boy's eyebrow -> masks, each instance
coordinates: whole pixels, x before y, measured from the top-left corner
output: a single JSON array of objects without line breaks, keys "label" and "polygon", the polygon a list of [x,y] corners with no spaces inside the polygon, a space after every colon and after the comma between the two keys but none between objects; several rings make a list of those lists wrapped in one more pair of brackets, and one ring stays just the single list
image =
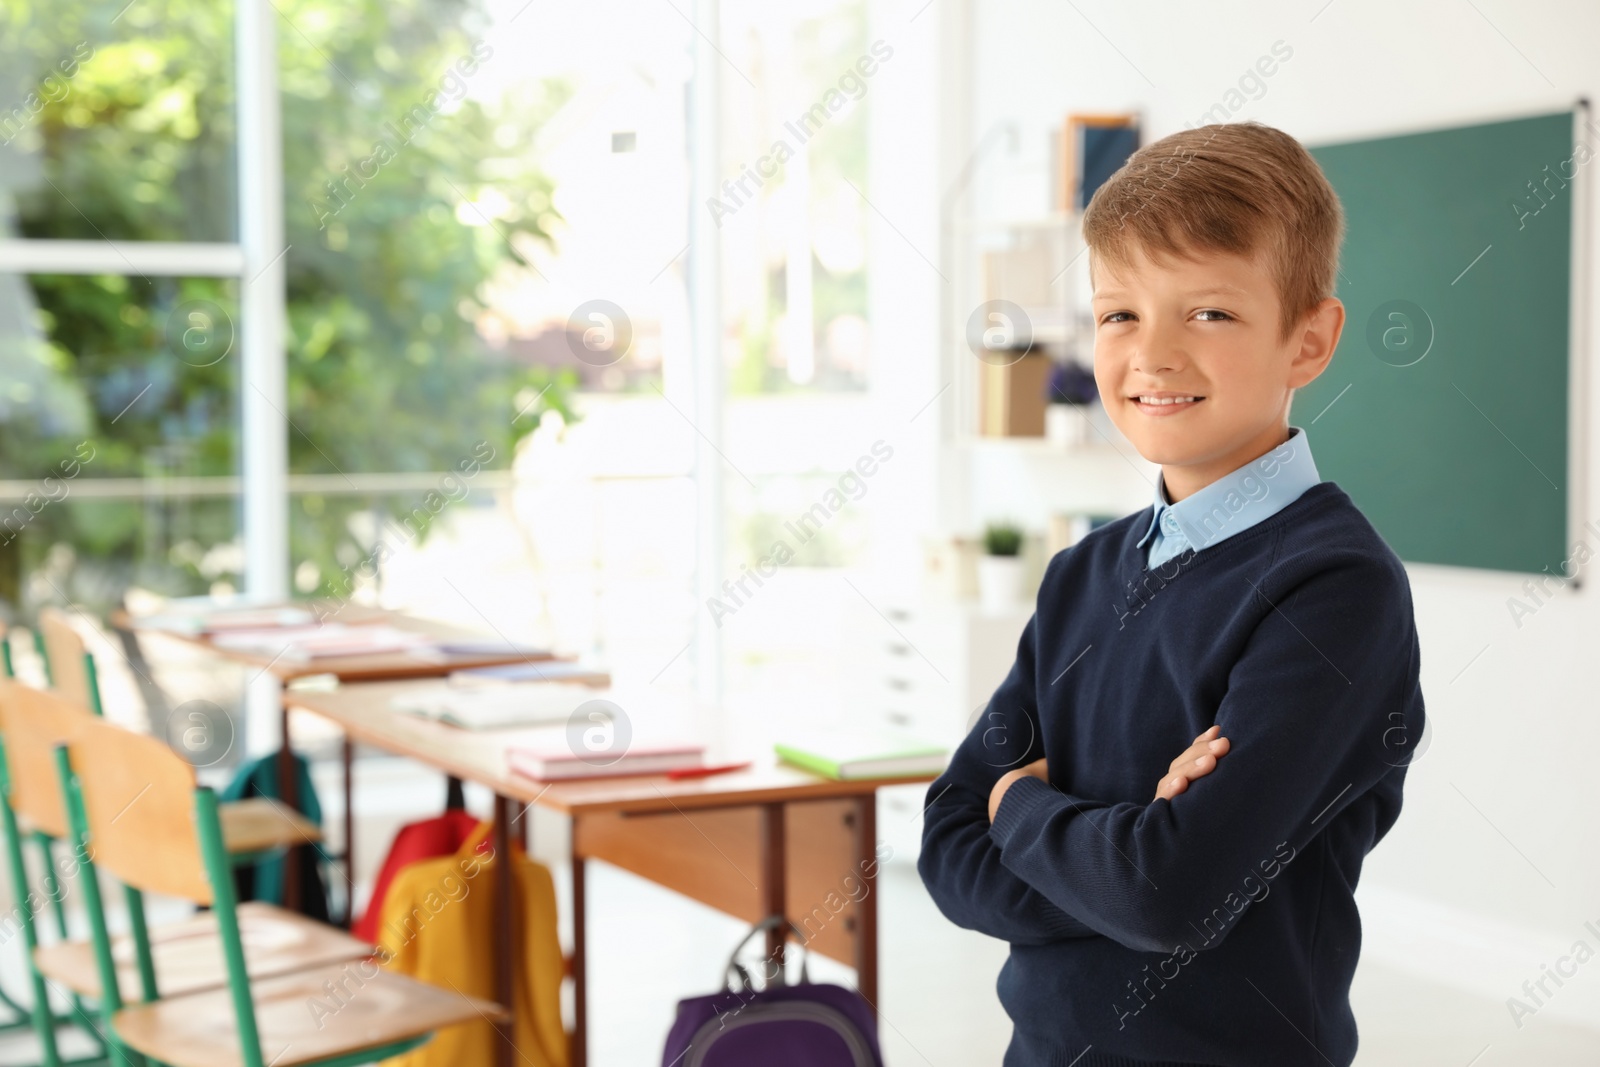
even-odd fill
[{"label": "boy's eyebrow", "polygon": [[[1226,285],[1220,285],[1185,291],[1184,297],[1195,297],[1222,294],[1247,297],[1252,295],[1250,291],[1236,286]],[[1121,288],[1108,287],[1095,291],[1094,299],[1112,299],[1125,296],[1127,291]]]}]

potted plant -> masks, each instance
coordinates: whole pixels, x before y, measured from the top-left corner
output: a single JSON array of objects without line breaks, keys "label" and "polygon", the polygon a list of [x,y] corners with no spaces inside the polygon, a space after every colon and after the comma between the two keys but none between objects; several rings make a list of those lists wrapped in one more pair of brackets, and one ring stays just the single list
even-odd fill
[{"label": "potted plant", "polygon": [[984,554],[978,559],[977,573],[981,605],[987,610],[998,611],[1013,607],[1020,597],[1024,564],[1020,556],[1024,534],[1020,526],[1007,522],[988,523],[983,534]]},{"label": "potted plant", "polygon": [[1069,447],[1092,443],[1094,430],[1089,421],[1090,406],[1098,399],[1098,390],[1092,371],[1084,367],[1073,358],[1053,365],[1049,378],[1045,426],[1047,440],[1056,445]]}]

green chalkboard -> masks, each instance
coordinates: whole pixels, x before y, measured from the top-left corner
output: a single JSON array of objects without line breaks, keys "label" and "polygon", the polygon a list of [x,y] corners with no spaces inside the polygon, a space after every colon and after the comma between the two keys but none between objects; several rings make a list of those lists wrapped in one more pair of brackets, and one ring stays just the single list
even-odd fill
[{"label": "green chalkboard", "polygon": [[1568,551],[1569,316],[1574,175],[1593,162],[1587,149],[1575,150],[1572,111],[1514,120],[1311,148],[1345,207],[1348,227],[1337,290],[1348,314],[1338,353],[1320,378],[1295,394],[1291,423],[1305,427],[1319,473],[1344,489],[1403,560],[1499,570],[1559,573]]}]

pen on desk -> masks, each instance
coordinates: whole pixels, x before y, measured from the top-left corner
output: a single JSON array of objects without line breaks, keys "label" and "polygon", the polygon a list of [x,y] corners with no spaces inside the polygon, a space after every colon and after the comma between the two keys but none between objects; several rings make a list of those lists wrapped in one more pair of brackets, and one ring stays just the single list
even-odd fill
[{"label": "pen on desk", "polygon": [[668,772],[667,777],[674,780],[680,779],[704,777],[741,770],[751,766],[751,760],[737,763],[713,766],[682,768]]}]

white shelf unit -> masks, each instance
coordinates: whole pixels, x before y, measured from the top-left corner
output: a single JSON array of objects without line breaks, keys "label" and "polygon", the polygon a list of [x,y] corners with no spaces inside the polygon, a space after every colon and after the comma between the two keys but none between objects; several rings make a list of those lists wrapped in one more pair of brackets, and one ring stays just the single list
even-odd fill
[{"label": "white shelf unit", "polygon": [[[1019,638],[1033,610],[1032,590],[1027,600],[1004,612],[990,613],[971,603],[922,604],[908,601],[888,602],[882,616],[863,616],[842,636],[845,667],[851,678],[847,717],[863,730],[909,736],[955,748],[968,733],[970,726],[1012,667]],[[897,858],[916,856],[923,826],[921,814],[928,786],[923,783],[880,790],[878,832]]]},{"label": "white shelf unit", "polygon": [[1081,212],[1052,212],[1038,215],[957,219],[955,225],[957,275],[947,314],[951,317],[950,334],[957,343],[955,385],[958,413],[954,437],[958,444],[987,439],[978,433],[980,397],[979,356],[973,351],[970,326],[974,313],[990,300],[1007,300],[1023,310],[1032,340],[1047,347],[1053,359],[1072,358],[1087,368],[1092,367],[1093,335],[1087,253],[1081,235]]}]

